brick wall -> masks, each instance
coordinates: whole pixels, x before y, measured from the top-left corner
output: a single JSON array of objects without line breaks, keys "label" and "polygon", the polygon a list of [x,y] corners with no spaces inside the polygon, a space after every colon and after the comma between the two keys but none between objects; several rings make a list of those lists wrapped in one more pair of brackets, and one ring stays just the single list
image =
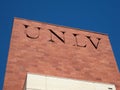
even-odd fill
[{"label": "brick wall", "polygon": [[93,32],[91,32],[79,29],[80,30],[76,29],[65,27],[55,25],[28,20],[16,18],[15,17],[14,21],[10,46],[8,60],[4,84],[4,90],[23,90],[24,83],[27,71],[28,72],[54,76],[71,78],[75,79],[91,81],[94,81],[106,83],[111,83],[116,85],[117,90],[120,90],[120,74],[117,67],[111,47],[108,36],[107,35]]}]

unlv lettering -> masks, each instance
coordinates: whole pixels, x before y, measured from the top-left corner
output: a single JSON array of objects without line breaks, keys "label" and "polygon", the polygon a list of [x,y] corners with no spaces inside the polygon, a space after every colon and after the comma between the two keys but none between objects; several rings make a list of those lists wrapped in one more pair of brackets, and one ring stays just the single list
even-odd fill
[{"label": "unlv lettering", "polygon": [[[50,29],[46,30],[49,32],[50,32],[50,36],[49,37],[50,39],[48,41],[53,43],[57,41],[54,40],[55,37],[56,38],[61,41],[61,42],[65,44],[65,36],[67,32],[63,31],[61,31],[61,35],[58,35],[54,30]],[[26,38],[27,37],[31,39],[36,39],[40,37],[40,33],[41,27],[35,27],[37,28],[33,30],[37,30],[37,32],[35,36],[29,35],[30,34],[26,31],[29,30],[29,25],[24,25],[25,29]],[[74,42],[73,46],[79,47],[83,47],[83,48],[87,47],[87,44],[85,43],[79,43],[78,45],[78,37],[80,37],[80,34],[76,33],[72,33],[71,36],[74,37]],[[97,41],[98,42],[95,42],[91,39],[94,37],[89,36],[85,36],[87,40],[88,39],[89,40],[92,46],[96,49],[98,49],[98,48],[101,38],[97,38],[99,37],[95,38]],[[52,37],[54,36],[54,38]]]}]

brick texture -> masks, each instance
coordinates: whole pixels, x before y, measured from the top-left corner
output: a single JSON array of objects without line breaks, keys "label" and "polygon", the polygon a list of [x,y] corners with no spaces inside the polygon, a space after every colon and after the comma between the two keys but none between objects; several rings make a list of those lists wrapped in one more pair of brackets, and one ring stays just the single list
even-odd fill
[{"label": "brick texture", "polygon": [[[27,72],[54,76],[61,77],[71,78],[81,80],[94,81],[98,82],[115,84],[117,90],[120,90],[120,75],[111,47],[109,39],[107,35],[88,31],[60,26],[45,23],[28,20],[17,18],[15,18],[14,21],[10,46],[8,59],[5,78],[4,82],[4,86],[3,90],[23,90],[24,85]],[[63,41],[62,41],[52,33],[51,34],[50,30],[54,31]],[[75,36],[73,34],[80,34],[76,36],[77,37],[77,41],[80,46],[76,46]],[[86,36],[90,36],[92,41],[92,42],[86,37]],[[97,47],[98,39],[96,38],[101,38],[98,45]],[[65,32],[63,38],[63,34],[61,31]],[[51,42],[51,36],[53,41],[55,42]],[[81,46],[86,46],[87,47],[83,47]],[[94,45],[92,44],[93,41]],[[96,45],[97,49],[95,47]]]}]

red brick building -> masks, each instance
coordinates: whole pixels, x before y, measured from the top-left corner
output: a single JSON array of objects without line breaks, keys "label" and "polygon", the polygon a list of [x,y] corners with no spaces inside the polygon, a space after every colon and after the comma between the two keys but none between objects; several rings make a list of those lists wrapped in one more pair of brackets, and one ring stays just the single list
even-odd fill
[{"label": "red brick building", "polygon": [[[91,82],[95,82],[115,85],[115,86],[116,90],[120,90],[120,74],[116,63],[110,43],[108,35],[84,30],[71,28],[67,27],[54,25],[45,23],[28,20],[17,18],[15,18],[14,21],[12,32],[11,40],[8,59],[5,78],[4,82],[4,86],[3,90],[23,90],[26,79],[26,76],[28,72],[38,74],[53,76],[63,78],[67,78],[79,80],[83,80]],[[107,89],[104,90],[115,90],[115,89],[109,88]],[[35,90],[33,89],[25,89],[28,90]],[[94,89],[97,90],[101,90],[99,89]]]}]

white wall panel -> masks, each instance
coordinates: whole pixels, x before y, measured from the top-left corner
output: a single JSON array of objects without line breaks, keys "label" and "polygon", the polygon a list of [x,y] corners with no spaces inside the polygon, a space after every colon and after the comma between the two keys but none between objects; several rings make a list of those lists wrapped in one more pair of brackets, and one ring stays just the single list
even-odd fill
[{"label": "white wall panel", "polygon": [[36,89],[45,90],[46,88],[45,84],[46,86],[46,77],[44,76],[33,74],[29,74],[28,73],[27,78],[26,84],[27,82],[26,87],[27,88],[29,88],[26,90],[30,89],[28,90],[33,89],[38,90]]},{"label": "white wall panel", "polygon": [[116,90],[115,87],[115,85],[111,84],[98,83],[94,82],[90,82],[78,80],[76,80],[64,78],[53,77],[40,75],[34,74],[29,74],[31,73],[27,74],[26,89],[27,90]]}]

